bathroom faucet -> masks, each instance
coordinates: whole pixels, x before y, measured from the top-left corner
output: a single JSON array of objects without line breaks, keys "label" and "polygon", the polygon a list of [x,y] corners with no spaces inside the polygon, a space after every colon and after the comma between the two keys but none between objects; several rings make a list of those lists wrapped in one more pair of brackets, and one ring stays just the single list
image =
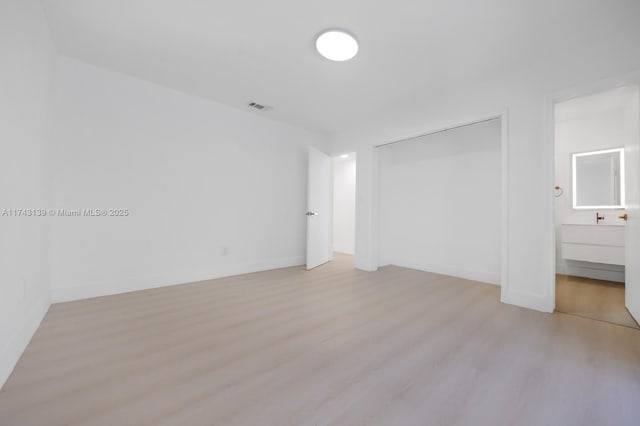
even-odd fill
[{"label": "bathroom faucet", "polygon": [[601,217],[597,211],[596,214],[596,224],[599,224],[600,221],[605,219],[604,215],[602,216]]}]

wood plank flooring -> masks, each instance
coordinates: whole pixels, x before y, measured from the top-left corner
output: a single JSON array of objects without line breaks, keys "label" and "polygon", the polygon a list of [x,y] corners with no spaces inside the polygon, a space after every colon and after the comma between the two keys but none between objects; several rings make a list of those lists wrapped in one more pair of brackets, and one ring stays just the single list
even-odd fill
[{"label": "wood plank flooring", "polygon": [[556,310],[560,312],[635,328],[640,328],[625,307],[625,291],[624,284],[587,278],[563,275],[558,274],[556,278]]},{"label": "wood plank flooring", "polygon": [[496,286],[392,266],[370,273],[353,270],[348,256],[337,256],[334,262],[307,272],[300,268],[290,268],[152,290],[53,305],[4,388],[0,392],[0,425],[364,425],[637,425],[640,420],[640,330],[562,314],[544,314],[500,303]]}]

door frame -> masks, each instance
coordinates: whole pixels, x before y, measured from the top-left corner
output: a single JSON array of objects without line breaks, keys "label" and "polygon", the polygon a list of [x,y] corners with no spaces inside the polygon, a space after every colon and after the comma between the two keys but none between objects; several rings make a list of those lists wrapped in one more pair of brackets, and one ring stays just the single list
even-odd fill
[{"label": "door frame", "polygon": [[380,190],[379,179],[379,165],[378,148],[392,144],[399,143],[417,138],[473,125],[496,119],[500,120],[501,154],[501,260],[500,274],[501,302],[511,303],[509,299],[509,199],[508,191],[509,185],[509,113],[508,108],[495,113],[490,113],[462,121],[452,123],[446,126],[427,130],[423,132],[387,142],[374,145],[369,148],[372,162],[372,184],[373,188],[372,195],[372,210],[373,216],[371,220],[372,228],[370,233],[372,240],[370,245],[371,249],[370,258],[371,267],[364,270],[376,270],[379,263],[379,221],[380,213],[379,194]]},{"label": "door frame", "polygon": [[640,70],[630,73],[582,84],[547,95],[544,100],[544,117],[543,152],[545,175],[544,183],[546,194],[545,200],[546,242],[547,250],[543,251],[549,255],[544,261],[547,276],[545,294],[547,312],[554,312],[556,304],[555,296],[556,290],[556,245],[555,210],[555,131],[554,108],[555,104],[572,99],[591,95],[620,87],[633,85],[640,86]]},{"label": "door frame", "polygon": [[[353,149],[337,154],[331,154],[330,156],[332,160],[332,214],[331,218],[330,241],[331,252],[330,256],[330,260],[333,260],[333,253],[335,252],[334,241],[334,228],[335,212],[336,206],[334,202],[335,192],[335,161],[344,154],[349,155],[353,154],[353,160],[355,164],[356,172],[356,178],[354,184],[355,188],[354,195],[354,204],[357,204],[357,194],[358,190],[357,179],[358,159],[357,150]],[[355,258],[356,252],[355,244],[356,236],[355,230],[357,221],[357,215],[354,211],[354,248],[352,256]]]}]

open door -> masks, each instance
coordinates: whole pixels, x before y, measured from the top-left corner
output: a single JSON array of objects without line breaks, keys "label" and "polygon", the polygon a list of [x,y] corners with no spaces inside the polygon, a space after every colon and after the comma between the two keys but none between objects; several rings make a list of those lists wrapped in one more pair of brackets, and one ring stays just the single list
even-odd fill
[{"label": "open door", "polygon": [[332,164],[329,156],[309,146],[308,159],[308,208],[306,213],[307,219],[307,257],[306,266],[307,270],[314,268],[329,261],[331,248],[330,243],[332,204]]},{"label": "open door", "polygon": [[628,135],[625,146],[625,159],[626,211],[627,223],[625,229],[625,304],[628,310],[635,320],[640,323],[640,111],[638,90],[637,89],[632,104],[628,111],[628,115],[625,119],[626,131]]}]

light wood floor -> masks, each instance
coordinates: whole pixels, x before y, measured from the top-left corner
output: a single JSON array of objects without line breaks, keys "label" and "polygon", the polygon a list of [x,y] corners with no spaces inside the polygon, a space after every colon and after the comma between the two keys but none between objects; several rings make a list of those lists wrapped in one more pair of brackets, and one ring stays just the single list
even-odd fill
[{"label": "light wood floor", "polygon": [[545,314],[499,303],[499,287],[391,266],[372,273],[351,270],[350,257],[338,256],[335,262],[308,272],[298,267],[56,305],[53,305],[0,395],[0,424],[5,425],[268,425],[564,425],[638,425],[640,420],[640,330],[562,314]]},{"label": "light wood floor", "polygon": [[625,307],[625,293],[624,284],[600,280],[557,274],[556,279],[556,311],[565,313],[635,328],[640,328]]}]

